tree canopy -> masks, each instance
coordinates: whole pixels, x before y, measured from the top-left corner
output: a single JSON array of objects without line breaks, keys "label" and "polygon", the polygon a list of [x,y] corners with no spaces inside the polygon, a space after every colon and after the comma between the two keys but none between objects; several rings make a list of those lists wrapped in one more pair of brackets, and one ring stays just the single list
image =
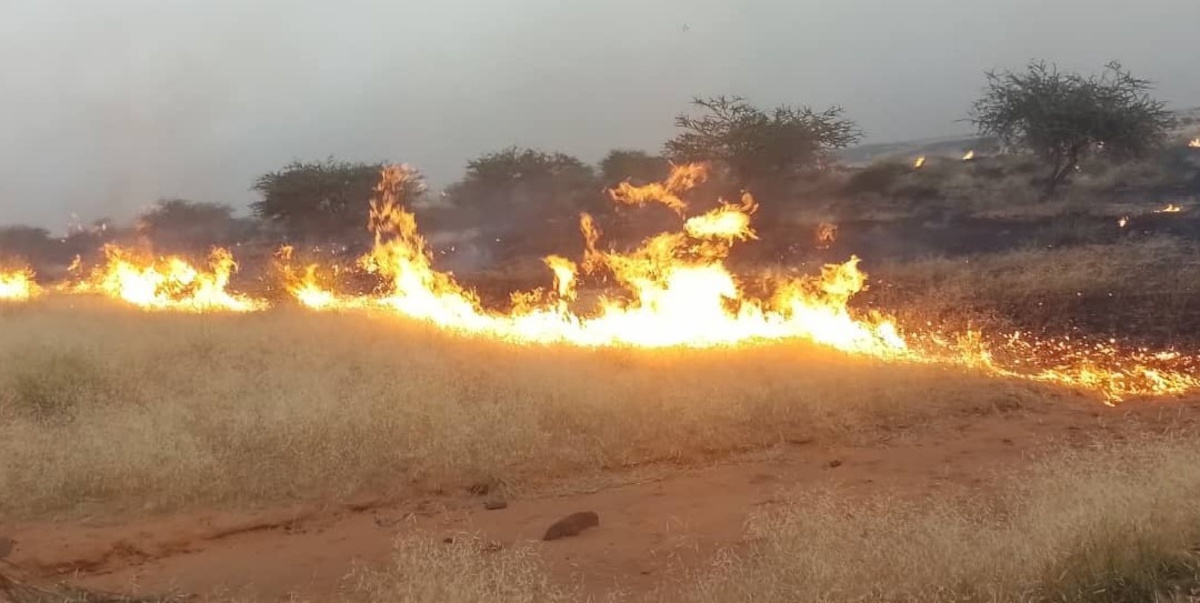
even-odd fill
[{"label": "tree canopy", "polygon": [[158,247],[168,249],[175,248],[198,252],[211,245],[225,245],[233,241],[237,236],[232,208],[227,205],[174,198],[159,200],[154,207],[139,216],[136,223],[138,231],[152,240]]},{"label": "tree canopy", "polygon": [[593,169],[575,157],[559,152],[545,152],[535,149],[510,147],[503,150],[486,154],[468,162],[465,178],[446,189],[447,196],[455,206],[487,217],[493,221],[505,221],[506,216],[517,219],[543,214],[549,217],[565,213],[574,214],[590,206],[599,189]]},{"label": "tree canopy", "polygon": [[682,131],[665,144],[666,156],[675,162],[718,161],[729,167],[739,186],[752,188],[769,180],[787,180],[807,168],[820,167],[829,162],[833,151],[849,146],[861,139],[861,133],[853,121],[842,118],[843,110],[839,107],[832,107],[819,112],[805,106],[797,107],[782,105],[769,112],[757,108],[741,97],[696,98],[692,103],[702,111],[700,116],[679,115],[674,122]]},{"label": "tree canopy", "polygon": [[1022,72],[988,72],[984,94],[974,105],[970,118],[981,134],[996,136],[1005,144],[1025,148],[1047,161],[1053,169],[1046,180],[1046,195],[1052,195],[1088,155],[1100,151],[1108,155],[1124,158],[1141,156],[1164,141],[1172,120],[1164,104],[1149,95],[1150,82],[1135,77],[1116,62],[1108,64],[1102,74],[1089,76],[1060,72],[1055,66],[1042,61],[1034,61]]},{"label": "tree canopy", "polygon": [[343,237],[365,231],[369,213],[369,202],[379,181],[383,165],[379,163],[352,163],[329,158],[318,162],[293,162],[281,169],[259,177],[251,189],[262,195],[261,199],[250,204],[254,214],[259,219],[283,227],[289,238],[310,242]]},{"label": "tree canopy", "polygon": [[670,172],[670,165],[667,159],[661,156],[650,154],[640,150],[614,149],[609,152],[601,161],[599,165],[601,178],[604,185],[610,187],[624,181],[629,181],[633,184],[640,185],[664,180]]}]

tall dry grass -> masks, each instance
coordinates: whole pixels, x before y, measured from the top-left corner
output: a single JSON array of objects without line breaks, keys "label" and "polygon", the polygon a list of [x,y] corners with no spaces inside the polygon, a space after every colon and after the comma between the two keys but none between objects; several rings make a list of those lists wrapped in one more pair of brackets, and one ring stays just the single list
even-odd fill
[{"label": "tall dry grass", "polygon": [[652,462],[689,462],[794,439],[869,429],[881,424],[1032,402],[1039,396],[1022,386],[936,368],[888,365],[797,344],[737,350],[591,350],[560,347],[522,347],[452,336],[388,316],[320,314],[283,309],[247,316],[148,313],[80,299],[49,300],[0,314],[0,516],[30,516],[74,511],[135,512],[192,505],[235,504],[348,496],[367,491],[383,494],[435,491],[489,479],[518,486]]},{"label": "tall dry grass", "polygon": [[1004,601],[1089,601],[1128,602],[1186,600],[1200,590],[1200,446],[1192,439],[1144,441],[1097,450],[1071,452],[1042,463],[1026,480],[1015,482],[1001,501],[933,500],[914,502],[881,497],[862,504],[848,504],[834,494],[801,495],[783,510],[757,517],[748,528],[752,543],[745,555],[727,557],[721,569],[701,578],[688,594],[697,603],[733,601],[904,601],[919,602]]}]

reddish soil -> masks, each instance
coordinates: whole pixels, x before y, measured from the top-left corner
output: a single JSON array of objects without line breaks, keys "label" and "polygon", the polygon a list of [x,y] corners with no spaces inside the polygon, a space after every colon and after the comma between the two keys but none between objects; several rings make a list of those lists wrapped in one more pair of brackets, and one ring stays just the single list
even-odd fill
[{"label": "reddish soil", "polygon": [[[511,498],[506,509],[484,510],[484,497],[469,494],[290,508],[251,512],[199,511],[121,521],[78,519],[0,526],[18,545],[8,560],[39,578],[116,591],[211,593],[220,591],[256,594],[268,600],[294,595],[306,600],[330,600],[355,563],[385,563],[396,535],[422,529],[440,538],[470,532],[506,546],[532,540],[559,580],[581,583],[589,593],[602,593],[618,585],[626,592],[645,591],[681,579],[686,568],[701,568],[718,548],[740,546],[747,516],[780,501],[786,491],[836,488],[850,498],[877,490],[912,497],[987,491],[1004,475],[1028,466],[1030,459],[1052,447],[1185,427],[1200,419],[1200,404],[1173,402],[1128,403],[1112,410],[1094,402],[1062,400],[1039,407],[946,418],[930,425],[788,444],[744,458],[704,467],[655,467],[628,474],[604,476],[609,485],[559,484]],[[539,542],[548,525],[572,512],[597,511],[601,524],[575,537],[549,542]]]}]

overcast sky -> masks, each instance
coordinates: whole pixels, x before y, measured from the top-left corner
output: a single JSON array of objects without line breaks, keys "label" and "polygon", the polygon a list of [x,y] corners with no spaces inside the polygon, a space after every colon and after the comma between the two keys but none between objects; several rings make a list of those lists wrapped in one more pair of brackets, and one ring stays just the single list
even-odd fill
[{"label": "overcast sky", "polygon": [[1200,1],[1189,0],[524,0],[0,0],[0,223],[28,222],[61,231],[76,212],[84,221],[104,216],[125,219],[162,196],[246,205],[254,177],[296,159],[402,160],[417,165],[439,187],[458,177],[467,158],[513,144],[565,151],[594,162],[613,146],[657,150],[672,131],[672,119],[694,95],[740,94],[759,104],[842,104],[874,142],[962,133],[964,116],[988,68],[1019,67],[1035,56],[1057,61],[1062,67],[1094,71],[1113,58],[1158,83],[1158,96],[1178,108],[1200,105]]}]

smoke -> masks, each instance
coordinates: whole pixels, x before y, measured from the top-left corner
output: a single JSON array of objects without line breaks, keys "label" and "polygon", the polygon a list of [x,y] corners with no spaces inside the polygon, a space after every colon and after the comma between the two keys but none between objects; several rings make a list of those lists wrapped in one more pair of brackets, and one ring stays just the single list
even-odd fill
[{"label": "smoke", "polygon": [[1091,0],[974,3],[948,0],[867,0],[816,9],[805,3],[694,1],[571,3],[531,0],[500,3],[465,0],[415,4],[367,0],[327,3],[274,0],[115,0],[15,1],[0,3],[0,113],[5,121],[0,160],[0,223],[24,222],[60,230],[72,211],[84,219],[129,217],[162,195],[245,206],[254,177],[294,160],[335,156],[352,161],[404,161],[422,168],[436,188],[457,180],[468,157],[512,145],[561,150],[593,162],[614,146],[655,149],[672,133],[671,119],[693,96],[736,92],[767,106],[779,103],[842,104],[875,141],[962,132],[961,119],[987,68],[1019,66],[1034,55],[1060,61],[1064,68],[1092,70],[1112,57],[1159,83],[1159,96],[1178,106],[1200,103],[1200,80],[1192,77],[1195,37],[1191,24],[1200,21],[1200,4],[1190,0],[1150,0],[1138,4],[1109,2],[1099,11]]}]

